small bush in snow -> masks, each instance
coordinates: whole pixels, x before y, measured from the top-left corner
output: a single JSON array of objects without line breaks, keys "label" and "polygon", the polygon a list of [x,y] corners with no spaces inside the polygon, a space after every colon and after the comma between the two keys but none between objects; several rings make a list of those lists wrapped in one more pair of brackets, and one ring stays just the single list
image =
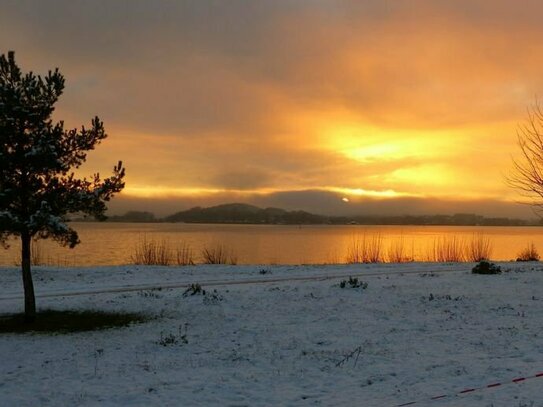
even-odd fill
[{"label": "small bush in snow", "polygon": [[341,289],[346,288],[357,288],[366,289],[369,285],[365,282],[359,281],[358,278],[354,277],[349,277],[349,280],[342,280],[339,285]]},{"label": "small bush in snow", "polygon": [[500,274],[501,272],[501,268],[493,263],[491,263],[487,261],[481,261],[472,269],[472,273],[477,274]]}]

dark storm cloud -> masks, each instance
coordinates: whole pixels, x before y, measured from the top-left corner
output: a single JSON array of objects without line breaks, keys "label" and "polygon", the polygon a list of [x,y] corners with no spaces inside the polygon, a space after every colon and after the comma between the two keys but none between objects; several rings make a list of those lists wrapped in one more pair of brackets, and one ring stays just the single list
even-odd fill
[{"label": "dark storm cloud", "polygon": [[[543,9],[539,2],[528,1],[519,6],[515,2],[499,1],[491,3],[479,1],[396,2],[378,1],[104,1],[27,1],[5,2],[2,7],[0,48],[18,50],[19,58],[34,67],[44,69],[59,64],[68,77],[67,98],[61,106],[77,118],[82,107],[94,112],[105,111],[109,120],[140,129],[183,132],[184,138],[212,129],[269,132],[275,128],[268,112],[283,103],[318,105],[331,100],[347,105],[378,122],[415,122],[423,116],[427,123],[455,123],[469,116],[450,106],[467,102],[469,115],[475,109],[483,114],[509,114],[510,106],[498,100],[501,91],[512,83],[503,83],[499,86],[480,75],[465,75],[467,71],[492,64],[493,75],[510,82],[529,75],[541,86],[537,69],[530,69],[539,58],[533,53],[535,44],[531,41],[539,31],[537,16]],[[486,103],[470,96],[476,89],[488,95]],[[455,79],[461,75],[465,83],[460,87]]]},{"label": "dark storm cloud", "polygon": [[[233,127],[240,130],[255,127],[254,121],[258,122],[265,103],[258,90],[238,77],[236,65],[242,63],[243,56],[258,49],[258,38],[265,35],[266,29],[261,20],[273,19],[275,12],[272,2],[207,1],[163,2],[135,1],[54,1],[50,2],[22,1],[7,3],[0,18],[3,34],[0,40],[0,49],[17,49],[20,60],[43,70],[59,64],[68,78],[68,84],[75,83],[73,88],[68,87],[62,108],[78,118],[78,110],[105,111],[110,121],[136,128],[159,131],[190,131],[184,136],[190,136],[195,131]],[[281,12],[289,11],[282,5]]]}]

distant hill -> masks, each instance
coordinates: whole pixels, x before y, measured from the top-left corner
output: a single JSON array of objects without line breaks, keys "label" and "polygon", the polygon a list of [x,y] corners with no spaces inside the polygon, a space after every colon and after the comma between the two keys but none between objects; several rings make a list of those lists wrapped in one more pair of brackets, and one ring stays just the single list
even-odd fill
[{"label": "distant hill", "polygon": [[[528,221],[520,219],[502,218],[489,218],[474,214],[432,215],[413,216],[409,215],[387,216],[329,216],[313,214],[302,210],[288,211],[283,209],[270,207],[264,208],[242,203],[230,203],[211,207],[196,207],[183,211],[178,212],[163,218],[156,218],[153,213],[145,211],[130,211],[123,215],[109,217],[107,221],[116,222],[173,222],[196,223],[222,223],[245,224],[293,224],[297,225],[326,224],[345,225],[349,224],[370,225],[432,225],[455,226],[543,226],[543,221],[536,220]],[[81,218],[73,220],[84,221],[93,221],[89,218]]]},{"label": "distant hill", "polygon": [[236,223],[259,224],[319,224],[328,223],[329,219],[327,216],[316,215],[303,211],[288,211],[278,208],[267,208],[263,209],[255,206],[241,203],[233,203],[204,208],[199,207],[192,208],[188,210],[175,213],[162,219],[165,222],[207,223]]},{"label": "distant hill", "polygon": [[150,212],[146,211],[128,211],[123,215],[119,215],[109,216],[107,220],[113,222],[135,222],[133,223],[142,222],[156,222],[157,220],[154,214]]}]

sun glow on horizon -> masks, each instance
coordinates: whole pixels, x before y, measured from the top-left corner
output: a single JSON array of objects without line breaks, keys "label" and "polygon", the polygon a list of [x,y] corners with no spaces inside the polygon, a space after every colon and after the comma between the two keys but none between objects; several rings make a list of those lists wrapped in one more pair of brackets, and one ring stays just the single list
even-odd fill
[{"label": "sun glow on horizon", "polygon": [[399,192],[390,189],[386,190],[377,191],[371,190],[367,190],[360,188],[350,188],[330,187],[325,189],[326,190],[337,193],[344,196],[345,198],[349,200],[353,197],[361,197],[381,199],[384,198],[414,197],[418,195]]},{"label": "sun glow on horizon", "polygon": [[[233,194],[242,196],[257,195],[264,195],[285,192],[291,192],[293,189],[279,189],[267,188],[248,190],[205,188],[178,188],[162,186],[147,186],[139,185],[137,186],[126,186],[122,193],[126,196],[141,198],[160,198],[179,197],[202,196],[220,194]],[[390,189],[384,190],[368,190],[360,188],[346,188],[342,187],[328,186],[329,187],[309,188],[295,188],[294,191],[323,191],[338,194],[344,202],[349,202],[353,197],[364,198],[386,199],[404,197],[419,197],[421,195],[399,192]]]}]

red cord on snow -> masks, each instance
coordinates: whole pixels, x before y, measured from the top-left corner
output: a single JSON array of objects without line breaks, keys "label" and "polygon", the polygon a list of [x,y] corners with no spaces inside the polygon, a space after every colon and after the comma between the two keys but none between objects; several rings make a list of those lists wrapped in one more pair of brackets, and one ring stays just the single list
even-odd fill
[{"label": "red cord on snow", "polygon": [[427,399],[417,401],[413,401],[397,405],[394,407],[402,407],[414,405],[420,402],[429,400],[431,401],[438,400],[449,397],[453,397],[471,393],[485,389],[493,388],[498,387],[504,385],[515,383],[520,383],[527,380],[537,378],[543,377],[543,373],[539,373],[531,376],[519,377],[511,380],[511,381],[502,383],[498,382],[492,383],[485,386],[469,388],[467,388],[458,392],[449,394],[443,394],[431,397]]}]

